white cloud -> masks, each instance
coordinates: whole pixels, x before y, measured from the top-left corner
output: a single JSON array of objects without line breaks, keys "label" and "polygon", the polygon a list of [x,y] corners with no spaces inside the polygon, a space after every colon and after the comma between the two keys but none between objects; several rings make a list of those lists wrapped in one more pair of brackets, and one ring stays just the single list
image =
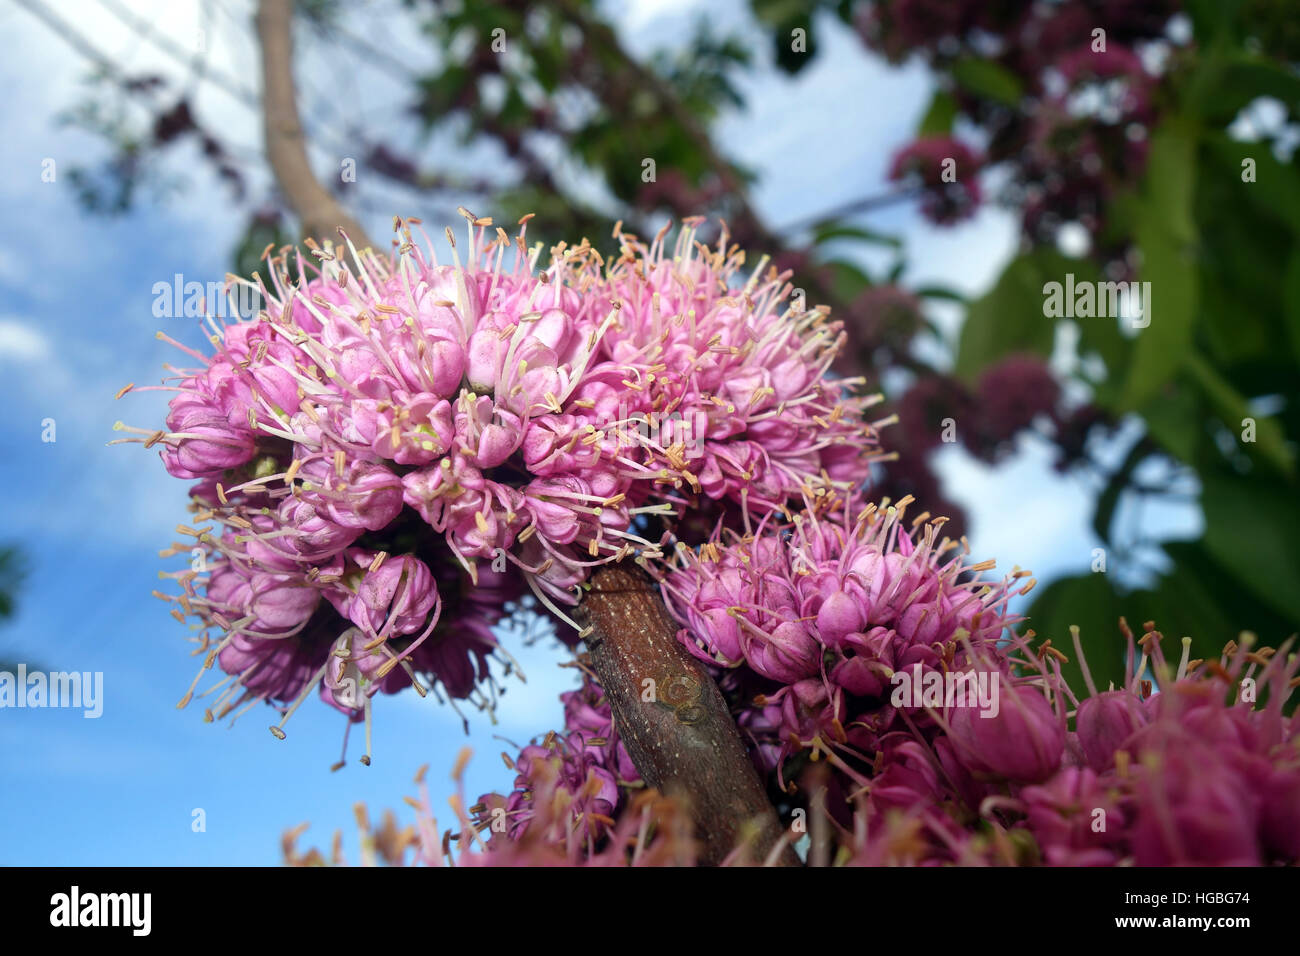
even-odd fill
[{"label": "white cloud", "polygon": [[1015,566],[1031,569],[1038,578],[1049,580],[1062,574],[1077,573],[1088,568],[1092,548],[1100,544],[1090,526],[1092,492],[1075,479],[1055,472],[1052,466],[1052,452],[1045,442],[1023,435],[1017,444],[1017,455],[997,468],[982,463],[957,446],[946,446],[932,459],[946,495],[967,508],[974,561],[994,557],[1003,573]]},{"label": "white cloud", "polygon": [[25,363],[36,363],[50,356],[52,352],[49,341],[43,334],[26,323],[15,319],[6,317],[0,319],[0,362],[7,359]]},{"label": "white cloud", "polygon": [[662,17],[684,14],[702,6],[699,0],[634,0],[626,5],[621,15],[625,32],[637,32]]}]

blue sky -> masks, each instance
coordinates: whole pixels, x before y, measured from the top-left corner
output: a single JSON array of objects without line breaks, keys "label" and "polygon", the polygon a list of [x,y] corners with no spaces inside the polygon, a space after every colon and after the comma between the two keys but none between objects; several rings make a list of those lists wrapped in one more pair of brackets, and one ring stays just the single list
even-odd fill
[{"label": "blue sky", "polygon": [[[0,631],[0,659],[26,660],[31,668],[104,672],[105,712],[94,721],[73,710],[0,710],[0,864],[274,864],[283,830],[309,819],[315,843],[327,845],[334,828],[352,836],[352,803],[399,808],[418,766],[428,762],[435,803],[445,826],[449,768],[461,746],[473,746],[468,795],[511,785],[497,754],[560,721],[556,694],[570,683],[551,647],[511,648],[529,676],[528,685],[513,684],[498,710],[498,726],[475,714],[468,738],[453,711],[410,695],[382,699],[376,709],[375,764],[328,771],[339,752],[343,718],[312,700],[294,716],[285,742],[270,736],[271,710],[251,711],[232,728],[202,723],[200,708],[175,708],[196,669],[181,626],[150,595],[175,523],[185,520],[186,484],[167,477],[154,455],[135,446],[107,447],[115,420],[152,427],[164,417],[165,397],[153,392],[113,401],[122,384],[155,382],[177,354],[152,334],[159,328],[194,341],[181,322],[152,317],[152,286],[178,272],[202,282],[221,280],[242,224],[220,188],[190,156],[168,168],[186,184],[165,203],[144,202],[124,220],[89,219],[80,211],[64,174],[42,183],[42,161],[53,157],[60,172],[102,154],[99,141],[56,125],[55,115],[75,102],[86,66],[51,31],[19,8],[5,3],[0,12],[8,53],[0,67],[7,103],[0,115],[0,444],[0,540],[21,543],[31,562],[17,617]],[[906,141],[929,96],[928,80],[920,69],[893,70],[867,56],[853,37],[829,20],[818,23],[824,54],[794,83],[766,71],[748,90],[750,109],[722,121],[725,150],[761,173],[754,197],[762,212],[776,225],[881,190],[890,153]],[[1046,451],[1031,444],[1010,464],[993,471],[955,449],[945,451],[940,467],[950,496],[969,507],[975,555],[1032,568],[1042,576],[1086,569],[1092,547],[1087,492],[1076,480],[1053,475]],[[869,220],[906,236],[915,281],[941,281],[973,293],[985,288],[1014,250],[1015,226],[994,209],[955,230],[933,231],[903,206]],[[215,65],[255,86],[251,47],[236,29],[244,7],[203,22],[197,4],[139,0],[130,6],[180,41],[204,27]],[[124,28],[96,2],[57,4],[107,53],[132,65],[174,74],[177,66]],[[681,37],[705,3],[640,0],[621,27],[629,45],[641,52]],[[396,135],[404,135],[399,85],[381,75],[351,75],[343,102],[369,116],[392,116]],[[250,149],[261,143],[256,119],[235,96],[209,89],[198,100],[203,115]],[[449,219],[452,209],[409,208],[398,193],[374,190],[361,213],[376,235],[393,213]],[[730,0],[713,15],[722,23],[745,23],[743,4]],[[307,111],[335,132],[346,123],[336,110]],[[402,55],[400,22],[375,30]],[[56,421],[57,441],[41,442],[43,419]],[[206,814],[206,833],[190,829],[196,807]],[[309,77],[321,63],[308,48],[302,66]],[[321,169],[338,160],[319,148]],[[461,153],[460,164],[493,160]]]}]

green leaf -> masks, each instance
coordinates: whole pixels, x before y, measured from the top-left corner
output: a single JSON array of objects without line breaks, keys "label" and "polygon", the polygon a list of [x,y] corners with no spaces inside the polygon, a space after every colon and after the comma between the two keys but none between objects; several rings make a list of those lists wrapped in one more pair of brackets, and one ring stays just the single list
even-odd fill
[{"label": "green leaf", "polygon": [[934,298],[964,304],[968,302],[966,296],[956,290],[940,285],[925,285],[912,290],[915,295],[924,298]]},{"label": "green leaf", "polygon": [[1281,297],[1286,266],[1285,254],[1275,266],[1276,251],[1249,239],[1234,249],[1222,250],[1214,248],[1227,236],[1241,231],[1228,226],[1215,244],[1207,244],[1198,297],[1198,336],[1207,359],[1226,372],[1235,372],[1274,355],[1280,340],[1285,342],[1288,337],[1282,326],[1285,307]]},{"label": "green leaf", "polygon": [[1196,228],[1192,216],[1195,175],[1195,131],[1175,116],[1154,133],[1137,225],[1137,242],[1142,254],[1140,279],[1151,293],[1144,305],[1150,323],[1137,334],[1124,392],[1123,406],[1131,410],[1148,402],[1177,372],[1191,347],[1198,291],[1195,251]]},{"label": "green leaf", "polygon": [[751,8],[756,18],[763,24],[769,27],[777,27],[789,21],[808,14],[809,10],[807,0],[751,0]]},{"label": "green leaf", "polygon": [[[1271,145],[1268,141],[1248,142],[1233,140],[1222,134],[1217,133],[1207,138],[1208,156],[1217,162],[1213,169],[1207,169],[1203,175],[1213,176],[1216,185],[1231,185],[1231,192],[1221,198],[1225,205],[1233,201],[1245,203],[1292,231],[1300,219],[1300,171],[1292,164],[1279,162],[1273,154]],[[1243,163],[1247,158],[1254,161],[1255,182],[1242,181]],[[1220,206],[1219,213],[1228,211]],[[1232,215],[1238,214],[1234,207]]]},{"label": "green leaf", "polygon": [[[751,8],[756,19],[769,31],[774,59],[777,65],[787,74],[796,74],[808,65],[817,53],[816,37],[812,28],[812,16],[822,4],[818,2],[810,3],[805,0],[751,0]],[[792,38],[794,29],[803,29],[806,42],[806,50],[796,52],[793,48]]]},{"label": "green leaf", "polygon": [[1098,500],[1093,522],[1094,531],[1107,544],[1111,543],[1109,531],[1113,516],[1121,495],[1127,487],[1134,472],[1149,451],[1149,445],[1141,440],[1137,440],[1133,445],[1119,467],[1111,474],[1103,491]]},{"label": "green leaf", "polygon": [[971,304],[960,332],[960,341],[954,370],[959,377],[972,383],[988,365],[1010,354],[1024,351],[1048,357],[1054,343],[1056,319],[1046,315],[1044,286],[1049,282],[1064,282],[1068,273],[1091,279],[1095,273],[1093,267],[1087,262],[1067,258],[1052,250],[1040,249],[1015,259],[1009,264],[990,291]]},{"label": "green leaf", "polygon": [[901,248],[903,244],[900,237],[858,226],[847,225],[834,222],[829,222],[815,227],[813,236],[814,242],[818,244],[840,239],[850,239],[897,249]]},{"label": "green leaf", "polygon": [[1196,151],[1198,131],[1191,123],[1178,116],[1172,116],[1153,134],[1142,196],[1145,201],[1143,212],[1159,213],[1163,225],[1174,238],[1189,241],[1196,235],[1192,212],[1196,167]]},{"label": "green leaf", "polygon": [[1234,119],[1241,109],[1257,98],[1272,97],[1287,105],[1293,114],[1300,108],[1300,78],[1285,65],[1267,58],[1236,55],[1229,61],[1216,66],[1218,71],[1216,81],[1197,88],[1200,94],[1195,105],[1208,122],[1227,124]]},{"label": "green leaf", "polygon": [[1202,502],[1206,524],[1203,547],[1234,578],[1249,597],[1266,605],[1285,617],[1293,628],[1300,623],[1300,554],[1295,545],[1295,529],[1300,527],[1300,501],[1293,487],[1264,481],[1257,477],[1243,477],[1222,472],[1202,472]]},{"label": "green leaf", "polygon": [[1294,474],[1294,464],[1280,424],[1272,417],[1254,415],[1244,397],[1231,386],[1213,367],[1197,354],[1193,353],[1188,356],[1187,367],[1189,376],[1202,389],[1223,423],[1232,434],[1240,436],[1244,419],[1249,418],[1255,420],[1255,442],[1240,442],[1242,450],[1253,459],[1288,477]]},{"label": "green leaf", "polygon": [[946,135],[951,133],[958,111],[958,103],[947,91],[936,90],[918,128],[918,136],[923,137]]},{"label": "green leaf", "polygon": [[1018,105],[1023,93],[1021,82],[1015,74],[990,60],[968,57],[955,62],[951,68],[952,77],[966,90],[978,96],[1011,106]]},{"label": "green leaf", "polygon": [[826,262],[825,268],[831,271],[831,290],[838,302],[850,302],[873,284],[869,277],[858,265],[840,260]]},{"label": "green leaf", "polygon": [[1186,0],[1187,13],[1191,17],[1194,29],[1194,33],[1199,45],[1207,47],[1226,38],[1232,24],[1232,18],[1237,6],[1236,0]]},{"label": "green leaf", "polygon": [[[1162,577],[1152,590],[1141,595],[1143,619],[1154,620],[1163,634],[1176,639],[1186,636],[1192,637],[1191,658],[1217,657],[1228,640],[1236,639],[1243,630],[1254,631],[1266,645],[1277,646],[1293,631],[1285,619],[1259,603],[1243,596],[1232,575],[1211,557],[1201,542],[1168,542],[1163,547],[1173,564],[1170,572]],[[1173,643],[1177,654],[1182,649]]]},{"label": "green leaf", "polygon": [[1070,625],[1079,626],[1080,640],[1090,672],[1099,689],[1105,690],[1110,682],[1120,685],[1124,679],[1126,663],[1126,645],[1118,626],[1119,618],[1125,615],[1125,602],[1114,592],[1107,573],[1089,573],[1055,580],[1040,592],[1027,613],[1028,624],[1040,638],[1050,638],[1054,646],[1067,655],[1070,661],[1062,665],[1063,675],[1076,692],[1085,692],[1081,668],[1072,643]]},{"label": "green leaf", "polygon": [[[1285,279],[1300,217],[1300,174],[1293,167],[1276,162],[1266,144],[1233,143],[1216,134],[1201,151],[1196,190],[1196,214],[1200,229],[1197,345],[1207,359],[1246,394],[1262,394],[1293,376],[1295,365],[1286,318],[1289,307]],[[1247,157],[1256,161],[1255,182],[1243,182],[1240,162]],[[1276,368],[1276,375],[1267,374],[1268,366]]]},{"label": "green leaf", "polygon": [[1099,317],[1076,320],[1079,331],[1077,350],[1080,356],[1094,354],[1101,359],[1105,366],[1105,377],[1094,378],[1084,373],[1083,367],[1078,370],[1078,377],[1089,384],[1094,390],[1093,401],[1100,407],[1115,411],[1120,405],[1124,378],[1132,354],[1132,343],[1120,330],[1119,320],[1111,316]]},{"label": "green leaf", "polygon": [[[772,37],[774,60],[785,73],[792,75],[797,74],[810,64],[817,51],[811,16],[805,12],[795,18],[782,22],[773,31]],[[803,30],[804,50],[795,50],[793,40],[795,28]]]},{"label": "green leaf", "polygon": [[1291,348],[1296,360],[1300,363],[1300,242],[1292,248],[1283,280],[1284,318]]},{"label": "green leaf", "polygon": [[1185,463],[1192,463],[1196,457],[1197,449],[1204,434],[1203,409],[1194,388],[1180,381],[1164,391],[1138,410],[1138,414],[1144,421],[1149,435],[1170,455]]}]

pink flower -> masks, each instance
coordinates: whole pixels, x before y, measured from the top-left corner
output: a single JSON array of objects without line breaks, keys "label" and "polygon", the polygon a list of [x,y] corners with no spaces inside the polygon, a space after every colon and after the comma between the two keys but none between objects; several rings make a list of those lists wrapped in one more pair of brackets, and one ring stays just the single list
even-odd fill
[{"label": "pink flower", "polygon": [[739,284],[744,257],[721,241],[715,251],[701,246],[691,223],[680,232],[670,253],[663,232],[648,246],[633,237],[622,234],[623,256],[611,267],[605,294],[619,304],[606,337],[612,357],[644,369],[629,379],[629,412],[648,412],[666,440],[641,443],[653,476],[687,492],[741,501],[761,511],[800,498],[805,487],[824,485],[823,473],[843,492],[860,482],[877,441],[875,430],[861,421],[868,400],[843,395],[845,383],[824,376],[845,340],[840,326],[818,311],[797,311],[787,274],[763,271],[763,262]]},{"label": "pink flower", "polygon": [[246,427],[231,424],[226,415],[200,397],[174,403],[166,421],[172,437],[159,453],[169,473],[177,477],[193,479],[218,474],[227,469],[239,466],[253,458],[256,448],[254,436]]},{"label": "pink flower", "polygon": [[[696,554],[682,549],[661,581],[665,604],[682,627],[678,637],[697,658],[716,667],[747,669],[777,686],[764,693],[768,701],[784,700],[783,725],[773,734],[785,754],[792,752],[791,740],[808,741],[820,735],[827,744],[844,745],[857,734],[861,746],[871,747],[876,736],[888,730],[897,712],[890,702],[894,674],[917,667],[942,674],[966,659],[968,646],[997,661],[996,645],[1010,621],[1005,605],[1021,572],[993,586],[976,576],[962,581],[967,566],[962,560],[943,560],[950,546],[938,537],[943,519],[931,520],[909,533],[902,523],[909,499],[884,508],[854,498],[844,501],[827,498],[786,522],[774,513],[755,532],[742,535],[722,530]],[[923,723],[930,719],[921,707],[908,707]],[[828,713],[813,717],[822,706],[831,706]]]},{"label": "pink flower", "polygon": [[320,457],[304,461],[298,473],[302,480],[299,497],[318,512],[324,512],[338,527],[381,531],[397,516],[402,506],[402,480],[381,464],[357,460],[347,461],[341,469],[335,463]]},{"label": "pink flower", "polygon": [[1061,866],[1109,866],[1119,862],[1126,820],[1117,804],[1118,790],[1110,789],[1091,769],[1064,767],[1045,783],[1025,788],[1020,796],[1027,806],[1027,824],[1049,864]]},{"label": "pink flower", "polygon": [[1249,778],[1235,762],[1233,752],[1224,752],[1171,725],[1160,724],[1152,728],[1142,741],[1142,753],[1135,770],[1135,794],[1139,811],[1130,836],[1135,862],[1141,866],[1200,865],[1252,866],[1263,862],[1259,837],[1261,804]]},{"label": "pink flower", "polygon": [[1099,774],[1114,766],[1115,753],[1121,749],[1137,730],[1146,725],[1149,720],[1143,703],[1126,690],[1105,692],[1080,701],[1076,719],[1078,738],[1089,766]]},{"label": "pink flower", "polygon": [[1011,686],[1004,679],[998,712],[993,716],[973,707],[954,707],[949,712],[950,737],[962,763],[973,772],[997,775],[1014,781],[1032,783],[1044,780],[1060,767],[1065,745],[1065,726],[1040,691],[1028,686]]},{"label": "pink flower", "polygon": [[379,555],[362,549],[350,549],[346,554],[345,569],[340,582],[325,593],[337,610],[371,637],[411,634],[425,629],[430,614],[438,605],[438,591],[428,566],[410,554],[379,560]]}]

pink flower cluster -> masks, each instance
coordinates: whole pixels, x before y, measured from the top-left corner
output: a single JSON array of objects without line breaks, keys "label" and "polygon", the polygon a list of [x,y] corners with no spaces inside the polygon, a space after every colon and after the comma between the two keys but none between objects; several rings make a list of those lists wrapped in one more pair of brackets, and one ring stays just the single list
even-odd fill
[{"label": "pink flower cluster", "polygon": [[[690,866],[698,862],[688,807],[645,786],[621,795],[616,820],[595,812],[600,804],[591,795],[602,786],[594,781],[589,791],[574,787],[554,735],[549,734],[543,746],[516,765],[527,768],[526,818],[509,818],[499,796],[468,808],[464,798],[464,773],[471,751],[464,749],[452,773],[458,791],[450,802],[460,830],[440,831],[425,777],[427,765],[416,774],[419,797],[406,800],[416,811],[416,825],[398,828],[396,815],[385,810],[382,827],[374,827],[363,804],[356,805],[361,842],[361,865],[485,867],[518,866]],[[285,864],[295,866],[347,865],[340,833],[336,833],[329,860],[315,847],[304,853],[295,846],[307,823],[286,832],[282,844]]]},{"label": "pink flower cluster", "polygon": [[[536,837],[539,829],[546,829],[542,837],[548,842],[565,844],[575,827],[593,842],[600,842],[611,832],[617,815],[628,805],[628,789],[643,786],[639,773],[615,731],[611,709],[600,687],[586,672],[580,688],[561,695],[566,720],[563,734],[549,733],[541,741],[526,745],[514,759],[506,758],[517,774],[512,792],[507,795],[487,794],[471,809],[480,828],[516,841],[528,830]],[[547,790],[554,796],[563,795],[567,812],[537,824],[537,794]]]},{"label": "pink flower cluster", "polygon": [[1010,622],[1005,605],[1028,572],[1019,571],[992,585],[979,577],[989,564],[966,564],[953,542],[938,537],[945,519],[920,514],[906,528],[904,518],[910,499],[886,506],[829,497],[783,521],[775,514],[752,534],[724,532],[696,553],[679,547],[674,566],[661,579],[667,608],[683,626],[678,637],[693,654],[710,665],[732,672],[722,676],[723,686],[753,708],[738,717],[768,769],[775,769],[784,758],[808,748],[868,754],[901,716],[918,709],[891,707],[891,677],[902,670],[950,670],[968,663],[971,646],[994,648]]},{"label": "pink flower cluster", "polygon": [[[1252,635],[1229,645],[1218,661],[1190,661],[1188,638],[1176,667],[1163,656],[1161,635],[1149,623],[1140,641],[1120,622],[1128,641],[1128,671],[1122,687],[1098,692],[1074,635],[1087,693],[1077,694],[1062,677],[1063,651],[1010,631],[1004,604],[1019,573],[994,586],[982,584],[957,560],[940,563],[931,522],[903,528],[902,509],[866,508],[851,522],[843,508],[809,512],[723,544],[714,542],[666,573],[661,588],[686,626],[678,637],[715,670],[761,773],[786,794],[787,812],[824,813],[833,848],[823,859],[860,865],[1255,865],[1300,862],[1300,731],[1288,708],[1300,662],[1289,650],[1255,649]],[[488,847],[513,860],[525,845],[569,852],[576,864],[610,859],[611,843],[629,830],[640,781],[618,742],[600,689],[589,681],[565,698],[566,732],[524,749],[513,794],[481,798],[476,825],[485,831],[499,812]],[[994,693],[981,701],[958,689],[899,701],[889,690],[903,672],[913,680],[961,676]],[[548,801],[544,822],[534,822],[538,794]]]},{"label": "pink flower cluster", "polygon": [[[1128,627],[1130,672],[1123,688],[1098,693],[1083,667],[1090,694],[1078,698],[1060,676],[1060,653],[1048,644],[1037,653],[1018,637],[1001,677],[1010,695],[995,718],[985,719],[968,709],[948,708],[945,718],[928,732],[893,735],[885,741],[870,783],[858,800],[854,853],[865,863],[876,859],[880,848],[860,834],[887,831],[905,819],[912,824],[911,862],[1035,864],[1078,866],[1257,865],[1300,862],[1300,739],[1294,719],[1284,713],[1300,663],[1287,654],[1230,643],[1219,661],[1189,662],[1187,640],[1176,672],[1164,660],[1159,633],[1150,628],[1135,645]],[[1150,663],[1159,691],[1145,675]]]},{"label": "pink flower cluster", "polygon": [[[1138,641],[1121,621],[1128,643],[1128,671],[1121,688],[1098,692],[1074,635],[1088,693],[1078,697],[1061,675],[1062,650],[1002,630],[1005,589],[987,592],[972,580],[954,592],[955,572],[942,570],[930,586],[907,560],[925,545],[878,551],[879,559],[864,562],[854,537],[905,538],[896,514],[878,514],[842,543],[847,567],[871,567],[828,588],[827,566],[799,575],[804,590],[823,588],[823,601],[806,615],[824,654],[818,678],[804,678],[754,703],[753,688],[772,685],[767,641],[743,642],[729,623],[719,629],[737,640],[738,657],[719,678],[760,770],[787,795],[787,812],[824,813],[834,861],[856,865],[1294,865],[1300,858],[1300,733],[1287,705],[1300,663],[1288,650],[1254,649],[1252,635],[1226,647],[1219,661],[1189,661],[1187,638],[1177,669],[1166,660],[1152,623]],[[477,829],[493,831],[486,846],[507,861],[546,846],[579,865],[605,860],[642,810],[634,796],[643,786],[616,739],[599,687],[589,681],[565,697],[565,731],[524,749],[512,795],[483,797],[475,809]],[[996,691],[989,709],[959,692],[901,704],[878,684],[851,690],[844,663],[862,656],[862,670],[880,683],[885,659],[921,675],[970,675]],[[947,646],[934,633],[909,631],[892,605],[906,592],[916,604],[965,606],[961,594],[977,596],[984,609],[953,610],[966,626],[954,626]],[[756,580],[777,551],[747,540],[727,550],[750,555],[750,563],[711,558],[709,579],[692,565],[669,572],[667,589],[685,579],[719,581],[738,570]],[[686,646],[715,660],[713,620],[705,609],[680,636]],[[793,556],[807,548],[808,533],[798,525],[764,531],[758,540],[790,542]],[[893,641],[860,641],[876,617],[889,620]],[[754,580],[750,588],[766,588],[755,607],[770,607],[780,585]],[[538,795],[547,801],[545,817],[536,821]],[[836,657],[854,644],[864,645],[853,657]],[[826,596],[844,592],[847,580],[852,602]],[[788,832],[795,844],[805,827]]]},{"label": "pink flower cluster", "polygon": [[824,376],[844,338],[822,311],[792,308],[788,277],[760,263],[742,276],[746,255],[721,237],[713,248],[697,241],[698,220],[687,223],[670,249],[662,231],[650,245],[620,231],[620,254],[607,264],[588,243],[555,246],[543,267],[540,247],[469,216],[469,246],[458,249],[448,230],[455,264],[440,264],[411,238],[411,221],[395,223],[401,241],[391,260],[344,245],[312,249],[318,265],[268,256],[270,289],[253,277],[266,307],[250,320],[211,328],[211,356],[180,346],[200,364],[178,374],[165,430],[142,432],[175,476],[196,480],[194,545],[207,551],[205,566],[178,573],[181,609],[201,620],[200,653],[231,675],[217,711],[265,699],[291,712],[313,687],[354,718],[364,714],[374,692],[427,682],[454,698],[469,697],[489,675],[487,659],[497,648],[491,629],[526,586],[561,620],[592,566],[632,554],[655,557],[664,534],[702,504],[725,502],[760,512],[804,494],[850,489],[864,481],[877,438],[862,412],[876,400],[849,395],[850,382]]},{"label": "pink flower cluster", "polygon": [[[921,516],[904,525],[905,500],[886,508],[823,500],[798,515],[772,516],[749,534],[725,534],[692,554],[682,549],[660,584],[684,645],[714,669],[759,767],[789,794],[821,789],[846,861],[1088,865],[1259,864],[1300,860],[1300,734],[1285,710],[1300,664],[1287,650],[1253,649],[1250,634],[1215,662],[1188,661],[1188,638],[1176,669],[1166,661],[1153,623],[1138,642],[1127,629],[1129,670],[1123,688],[1097,692],[1074,635],[1088,693],[1077,696],[1061,675],[1066,655],[1046,641],[1036,647],[1012,630],[1006,602],[1033,586],[1019,569],[998,583],[978,580],[986,564],[968,565],[936,536],[942,522]],[[831,767],[823,778],[807,777],[818,765]]]}]

